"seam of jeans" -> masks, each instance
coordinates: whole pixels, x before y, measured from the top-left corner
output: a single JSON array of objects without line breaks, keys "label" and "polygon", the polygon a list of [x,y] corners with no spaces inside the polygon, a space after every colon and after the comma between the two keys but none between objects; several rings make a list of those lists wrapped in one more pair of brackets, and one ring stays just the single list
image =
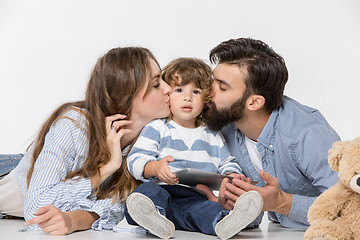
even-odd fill
[{"label": "seam of jeans", "polygon": [[11,155],[4,154],[0,154],[0,160],[3,159],[11,158],[12,159],[16,159],[14,160],[24,157],[24,154],[20,153],[18,154],[9,154]]},{"label": "seam of jeans", "polygon": [[1,164],[0,165],[1,166],[8,164],[17,160],[19,159],[15,158],[11,158],[10,160],[5,162]]}]

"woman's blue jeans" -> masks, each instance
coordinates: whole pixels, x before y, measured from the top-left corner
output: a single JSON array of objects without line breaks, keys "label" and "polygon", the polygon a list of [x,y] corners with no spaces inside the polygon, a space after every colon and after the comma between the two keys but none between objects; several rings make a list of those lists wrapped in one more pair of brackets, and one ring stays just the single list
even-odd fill
[{"label": "woman's blue jeans", "polygon": [[[19,163],[21,159],[22,159],[24,155],[22,154],[0,154],[0,180],[13,170],[14,170]],[[14,218],[10,216],[8,216],[4,215],[6,214],[0,213],[0,219],[5,218]]]},{"label": "woman's blue jeans", "polygon": [[6,176],[9,172],[16,168],[20,161],[23,157],[25,155],[21,154],[0,154],[0,179],[1,179]]},{"label": "woman's blue jeans", "polygon": [[[214,228],[216,224],[221,218],[229,213],[229,212],[218,203],[208,200],[206,196],[189,188],[177,185],[158,185],[152,182],[147,182],[140,185],[134,192],[138,192],[143,194],[150,198],[158,209],[171,221],[174,223],[176,229],[192,231],[199,231],[206,234],[216,235]],[[125,205],[125,216],[129,224],[137,225],[135,221],[129,216],[127,208]]]}]

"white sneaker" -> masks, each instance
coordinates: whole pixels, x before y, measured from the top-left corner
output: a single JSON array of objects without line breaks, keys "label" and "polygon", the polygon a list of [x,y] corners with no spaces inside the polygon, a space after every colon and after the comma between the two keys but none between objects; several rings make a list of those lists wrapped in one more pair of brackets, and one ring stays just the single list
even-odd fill
[{"label": "white sneaker", "polygon": [[174,224],[159,212],[159,211],[155,206],[152,200],[148,197],[143,194],[135,192],[128,197],[126,201],[128,212],[129,214],[136,223],[141,226],[147,230],[151,233],[159,237],[159,238],[166,239],[170,238],[174,234],[175,228]]},{"label": "white sneaker", "polygon": [[218,237],[222,239],[227,239],[232,237],[238,233],[247,226],[255,220],[262,210],[263,204],[263,199],[260,193],[256,191],[250,191],[241,195],[237,200],[232,211],[216,224],[215,231]]}]

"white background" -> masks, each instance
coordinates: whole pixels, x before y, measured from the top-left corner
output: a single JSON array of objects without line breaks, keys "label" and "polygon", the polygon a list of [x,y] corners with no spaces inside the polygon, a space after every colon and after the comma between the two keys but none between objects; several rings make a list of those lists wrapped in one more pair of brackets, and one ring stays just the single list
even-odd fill
[{"label": "white background", "polygon": [[185,0],[178,1],[166,0],[140,0],[136,1],[104,0],[95,1],[83,0],[0,0],[0,153],[12,153],[23,152],[33,139],[42,123],[57,106],[64,102],[83,99],[86,85],[92,68],[99,57],[113,47],[134,45],[147,47],[153,52],[163,67],[176,56],[193,56],[207,60],[209,51],[219,43],[230,38],[249,37],[262,40],[271,46],[286,60],[289,71],[289,81],[285,90],[285,94],[305,104],[319,109],[344,141],[360,136],[360,99],[359,95],[360,45],[360,0],[303,0],[299,1],[279,0]]}]

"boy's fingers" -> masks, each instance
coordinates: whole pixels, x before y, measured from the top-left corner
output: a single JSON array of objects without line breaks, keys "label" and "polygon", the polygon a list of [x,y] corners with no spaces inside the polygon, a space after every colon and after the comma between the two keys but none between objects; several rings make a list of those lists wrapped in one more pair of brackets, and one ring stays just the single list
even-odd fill
[{"label": "boy's fingers", "polygon": [[165,159],[165,160],[169,162],[175,161],[173,160],[175,159],[170,156],[167,156],[163,158]]}]

